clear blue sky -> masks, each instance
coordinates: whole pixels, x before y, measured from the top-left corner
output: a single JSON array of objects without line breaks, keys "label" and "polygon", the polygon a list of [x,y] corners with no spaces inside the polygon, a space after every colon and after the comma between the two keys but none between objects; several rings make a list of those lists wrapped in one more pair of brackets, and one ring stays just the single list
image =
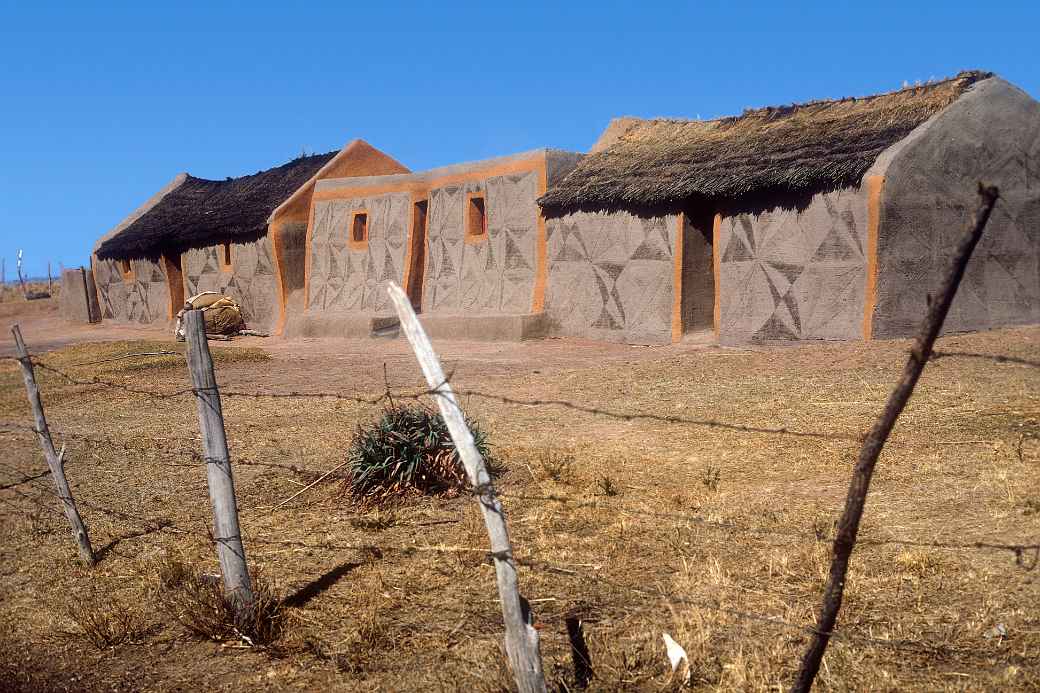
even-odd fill
[{"label": "clear blue sky", "polygon": [[210,178],[242,175],[285,162],[302,152],[328,152],[360,136],[415,170],[547,146],[584,151],[612,117],[617,115],[707,117],[736,113],[747,107],[885,91],[974,67],[993,71],[1040,97],[1040,2],[775,2],[712,3],[508,2],[401,4],[391,2],[69,3],[0,0],[0,249],[11,280],[16,250],[24,246],[30,275],[44,274],[47,261],[73,266],[86,262],[95,240],[181,171]]}]

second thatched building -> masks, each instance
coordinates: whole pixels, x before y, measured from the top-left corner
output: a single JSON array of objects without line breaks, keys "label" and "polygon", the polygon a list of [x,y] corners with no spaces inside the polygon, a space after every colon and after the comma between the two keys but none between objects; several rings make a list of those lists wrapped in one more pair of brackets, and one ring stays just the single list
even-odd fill
[{"label": "second thatched building", "polygon": [[582,163],[538,200],[547,219],[548,283],[545,305],[552,332],[618,341],[663,342],[679,340],[687,333],[712,329],[723,344],[762,340],[847,339],[912,335],[974,205],[978,181],[1000,186],[1001,199],[970,265],[946,323],[947,332],[1040,322],[1040,105],[1021,90],[988,73],[968,72],[947,80],[880,95],[747,111],[740,116],[707,121],[621,119],[614,121]]}]

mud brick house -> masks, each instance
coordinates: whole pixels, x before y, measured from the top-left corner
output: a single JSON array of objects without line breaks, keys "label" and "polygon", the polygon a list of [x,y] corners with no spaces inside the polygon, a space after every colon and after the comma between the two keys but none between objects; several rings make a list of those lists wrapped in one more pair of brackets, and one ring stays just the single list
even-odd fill
[{"label": "mud brick house", "polygon": [[968,270],[946,323],[946,331],[964,331],[1040,322],[1040,105],[1021,90],[989,73],[967,72],[946,80],[879,95],[752,110],[738,116],[705,121],[616,119],[578,167],[539,199],[546,217],[549,257],[546,311],[557,332],[611,340],[669,342],[696,330],[712,329],[723,344],[762,340],[861,339],[907,336],[915,332],[954,245],[974,209],[978,181],[998,185],[1002,196]]},{"label": "mud brick house", "polygon": [[241,304],[246,322],[256,329],[276,331],[282,322],[288,295],[302,287],[304,239],[311,193],[319,178],[406,172],[407,168],[358,139],[339,152],[301,157],[281,166],[251,175],[217,181],[181,174],[104,237],[96,244],[91,264],[103,319],[145,323],[169,321],[183,305],[185,297],[203,291],[214,291],[231,296]]}]

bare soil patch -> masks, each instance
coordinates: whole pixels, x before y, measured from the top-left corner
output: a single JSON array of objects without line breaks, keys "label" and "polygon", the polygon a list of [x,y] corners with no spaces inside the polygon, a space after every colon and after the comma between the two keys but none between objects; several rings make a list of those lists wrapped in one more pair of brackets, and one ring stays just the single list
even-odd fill
[{"label": "bare soil patch", "polygon": [[[79,567],[29,425],[29,413],[15,363],[0,360],[0,566],[0,674],[14,690],[501,690],[511,683],[500,651],[501,621],[480,517],[470,498],[418,500],[367,510],[352,504],[341,483],[323,483],[281,509],[271,509],[343,460],[356,426],[379,415],[378,399],[388,384],[399,398],[422,391],[419,371],[403,340],[304,341],[254,340],[213,345],[222,390],[245,393],[338,393],[344,397],[225,397],[224,406],[249,562],[282,597],[290,622],[277,646],[259,650],[239,641],[209,642],[192,637],[157,608],[159,568],[173,555],[216,573],[216,557],[207,535],[209,511],[193,401],[190,396],[149,397],[88,381],[173,393],[188,386],[180,355],[108,360],[134,351],[182,350],[157,331],[148,340],[68,345],[39,358],[87,385],[42,370],[40,378],[51,424],[68,447],[68,474],[102,559],[95,569]],[[908,341],[720,349],[688,344],[653,348],[548,340],[521,344],[437,343],[470,416],[482,424],[505,470],[499,481],[521,567],[521,586],[536,612],[548,677],[573,685],[564,619],[577,613],[585,622],[595,673],[592,690],[672,690],[682,683],[668,669],[661,632],[672,635],[690,654],[692,688],[704,690],[772,690],[790,683],[820,599],[829,557],[829,534],[838,515],[860,436],[876,415],[903,365]],[[921,382],[880,461],[838,628],[821,673],[820,690],[999,690],[1040,688],[1040,588],[1034,556],[963,544],[1036,544],[1040,535],[1040,327],[943,338]],[[131,638],[99,650],[76,623],[71,602],[130,616]],[[31,349],[36,335],[26,322],[22,327]]]}]

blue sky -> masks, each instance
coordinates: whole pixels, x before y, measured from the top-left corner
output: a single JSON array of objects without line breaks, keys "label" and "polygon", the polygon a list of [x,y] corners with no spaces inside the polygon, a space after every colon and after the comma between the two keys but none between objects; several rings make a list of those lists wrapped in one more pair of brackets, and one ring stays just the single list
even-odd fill
[{"label": "blue sky", "polygon": [[44,274],[47,261],[73,266],[86,262],[94,241],[182,170],[208,179],[242,175],[285,162],[302,152],[328,152],[360,136],[415,170],[547,146],[584,151],[612,117],[622,115],[714,118],[748,107],[885,91],[974,67],[994,71],[1036,97],[1040,96],[1040,2],[851,2],[525,3],[264,3],[56,3],[0,1],[0,249],[11,280],[16,250],[24,247],[29,274]]}]

